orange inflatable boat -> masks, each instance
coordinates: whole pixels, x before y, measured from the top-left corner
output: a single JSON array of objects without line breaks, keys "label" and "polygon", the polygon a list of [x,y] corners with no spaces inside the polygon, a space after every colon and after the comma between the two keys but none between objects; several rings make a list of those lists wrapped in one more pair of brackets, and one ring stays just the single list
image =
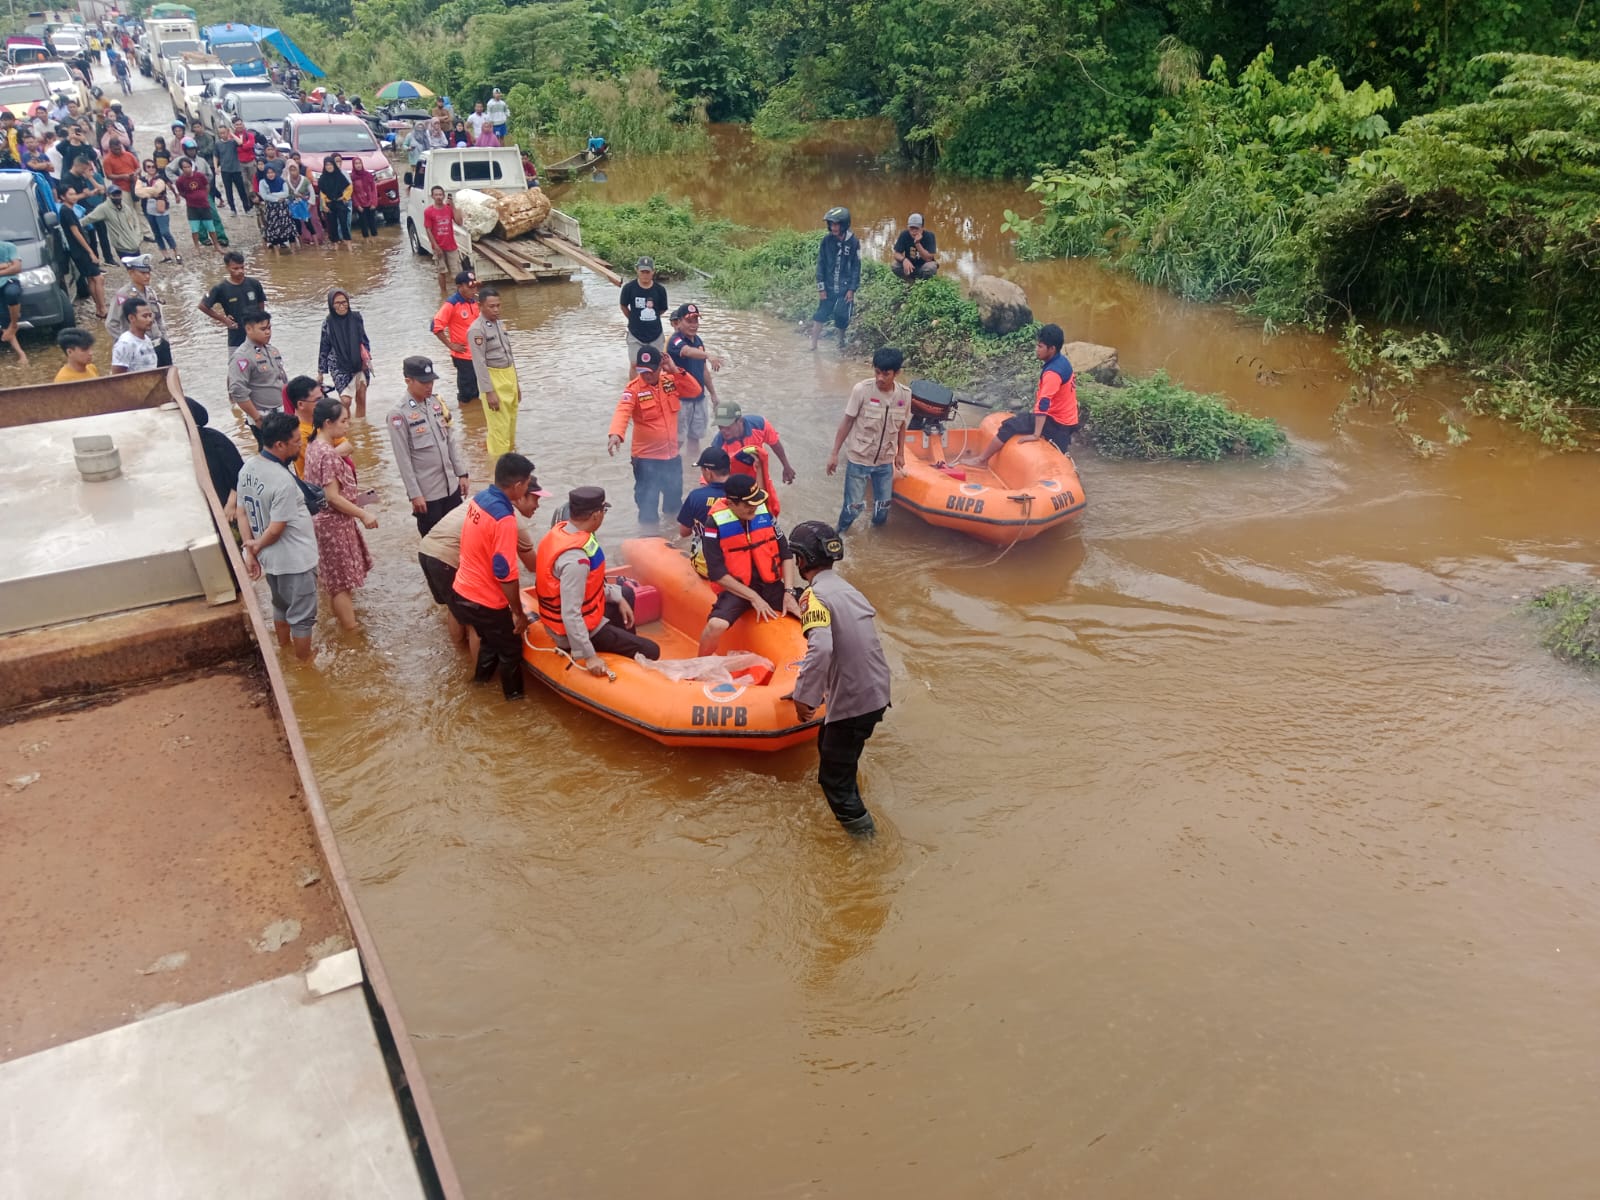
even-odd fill
[{"label": "orange inflatable boat", "polygon": [[[930,435],[926,447],[923,432],[906,432],[906,475],[893,481],[893,502],[935,526],[955,530],[991,544],[1007,546],[1031,538],[1076,518],[1087,502],[1073,460],[1048,441],[1009,440],[984,469],[960,462],[947,469],[936,468],[939,441]],[[978,429],[946,427],[943,434],[946,460],[953,461],[961,455],[976,459],[991,440],[1007,414],[995,413],[985,417]]]},{"label": "orange inflatable boat", "polygon": [[[786,615],[764,623],[748,612],[724,632],[717,652],[751,651],[774,664],[769,678],[759,669],[728,684],[674,679],[620,655],[602,654],[614,677],[596,676],[570,662],[538,619],[534,589],[526,588],[522,596],[531,620],[524,638],[523,658],[528,670],[570,702],[665,745],[774,752],[817,738],[821,715],[803,723],[790,699],[807,647],[798,621]],[[662,660],[695,658],[699,637],[716,595],[709,583],[696,574],[686,555],[659,538],[624,540],[620,550],[626,564],[608,569],[608,577],[624,576],[641,586],[639,633],[661,644]],[[659,619],[651,612],[659,599]]]}]

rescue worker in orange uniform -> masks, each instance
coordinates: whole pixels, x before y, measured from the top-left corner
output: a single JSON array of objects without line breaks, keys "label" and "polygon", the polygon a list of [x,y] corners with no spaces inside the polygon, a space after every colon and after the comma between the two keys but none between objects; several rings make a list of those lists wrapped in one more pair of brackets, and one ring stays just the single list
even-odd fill
[{"label": "rescue worker in orange uniform", "polygon": [[699,640],[698,655],[715,655],[721,634],[742,615],[754,608],[759,621],[771,620],[786,612],[797,619],[802,614],[797,600],[802,589],[787,540],[767,507],[768,496],[751,474],[731,474],[724,486],[726,498],[711,505],[701,541],[708,577],[722,587]]},{"label": "rescue worker in orange uniform", "polygon": [[776,454],[782,466],[782,481],[787,485],[794,483],[796,473],[781,442],[778,432],[764,417],[744,414],[741,406],[733,401],[717,401],[713,416],[718,432],[711,440],[710,446],[725,450],[736,465],[741,460],[750,464],[768,498],[767,503],[773,517],[781,515],[781,504],[773,484],[768,454]]},{"label": "rescue worker in orange uniform", "polygon": [[569,492],[567,520],[558,522],[542,540],[536,552],[535,589],[540,619],[549,630],[553,640],[594,676],[605,676],[609,671],[600,653],[616,653],[630,658],[641,653],[653,661],[660,657],[659,644],[634,632],[633,588],[606,582],[606,557],[595,536],[610,506],[601,487],[585,486]]},{"label": "rescue worker in orange uniform", "polygon": [[459,563],[452,587],[450,611],[461,624],[477,631],[480,639],[474,682],[486,682],[499,672],[505,699],[520,699],[523,695],[521,638],[528,623],[520,591],[516,506],[532,488],[541,496],[533,479],[533,463],[523,456],[510,452],[496,460],[495,483],[477,494],[469,503],[461,534]]},{"label": "rescue worker in orange uniform", "polygon": [[476,401],[480,393],[480,382],[477,378],[469,343],[469,330],[480,315],[478,296],[479,283],[474,272],[462,270],[455,277],[456,289],[443,303],[432,320],[431,331],[449,351],[456,374],[458,404],[462,405]]},{"label": "rescue worker in orange uniform", "polygon": [[641,524],[655,525],[663,514],[670,517],[682,503],[683,472],[678,437],[680,398],[693,398],[700,394],[699,384],[692,377],[672,366],[654,346],[645,345],[636,353],[636,376],[627,384],[614,412],[608,435],[608,454],[614,455],[632,425],[631,463],[634,476],[634,496]]},{"label": "rescue worker in orange uniform", "polygon": [[995,436],[976,461],[977,466],[984,467],[1009,439],[1020,435],[1022,442],[1046,439],[1066,453],[1079,423],[1075,376],[1071,363],[1062,351],[1065,333],[1059,325],[1051,323],[1041,327],[1036,337],[1036,356],[1043,365],[1032,412],[1014,414],[1000,425]]}]

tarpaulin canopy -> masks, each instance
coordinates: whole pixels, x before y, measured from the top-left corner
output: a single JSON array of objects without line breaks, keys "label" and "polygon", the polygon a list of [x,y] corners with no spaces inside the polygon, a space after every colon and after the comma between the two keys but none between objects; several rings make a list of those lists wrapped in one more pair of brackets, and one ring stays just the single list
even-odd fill
[{"label": "tarpaulin canopy", "polygon": [[224,44],[229,42],[254,41],[272,48],[288,63],[303,73],[314,78],[325,78],[325,73],[285,34],[280,29],[237,23],[226,25],[209,26],[202,32],[210,44]]}]

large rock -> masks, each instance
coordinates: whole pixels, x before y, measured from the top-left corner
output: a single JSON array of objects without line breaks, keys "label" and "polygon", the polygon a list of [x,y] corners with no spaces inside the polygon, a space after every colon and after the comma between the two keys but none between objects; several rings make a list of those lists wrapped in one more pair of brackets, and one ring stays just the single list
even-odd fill
[{"label": "large rock", "polygon": [[1111,347],[1086,342],[1067,342],[1062,351],[1071,363],[1077,377],[1091,380],[1109,386],[1120,386],[1121,380],[1117,350]]},{"label": "large rock", "polygon": [[978,306],[981,326],[987,333],[1005,336],[1033,322],[1033,315],[1022,288],[1014,283],[991,275],[977,277],[971,288],[971,297]]}]

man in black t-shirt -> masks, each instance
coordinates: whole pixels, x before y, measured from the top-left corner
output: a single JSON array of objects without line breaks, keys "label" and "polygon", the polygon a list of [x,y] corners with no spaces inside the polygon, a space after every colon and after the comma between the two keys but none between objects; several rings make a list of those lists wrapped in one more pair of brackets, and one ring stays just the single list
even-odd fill
[{"label": "man in black t-shirt", "polygon": [[936,242],[935,235],[925,229],[922,215],[914,212],[908,219],[907,228],[900,233],[893,248],[895,274],[907,279],[932,277],[938,270]]},{"label": "man in black t-shirt", "polygon": [[61,156],[61,180],[65,182],[75,162],[80,158],[87,158],[93,163],[98,163],[98,155],[94,147],[86,141],[82,127],[75,122],[67,127],[68,142],[57,144],[57,149]]},{"label": "man in black t-shirt", "polygon": [[646,346],[654,348],[660,354],[665,352],[665,319],[668,301],[666,289],[655,278],[653,259],[641,256],[636,262],[636,279],[628,281],[621,288],[620,305],[627,322],[628,369],[631,377],[639,350]]},{"label": "man in black t-shirt", "polygon": [[103,276],[92,244],[87,238],[77,207],[89,194],[74,175],[62,185],[62,203],[58,211],[59,230],[66,243],[72,263],[78,275],[84,280],[95,303],[97,318],[104,320],[108,313]]},{"label": "man in black t-shirt", "polygon": [[264,290],[260,281],[245,274],[245,258],[241,252],[230,251],[224,255],[227,278],[213,286],[197,306],[198,310],[214,322],[227,328],[229,349],[242,345],[246,338],[242,319],[243,313],[265,309]]}]

